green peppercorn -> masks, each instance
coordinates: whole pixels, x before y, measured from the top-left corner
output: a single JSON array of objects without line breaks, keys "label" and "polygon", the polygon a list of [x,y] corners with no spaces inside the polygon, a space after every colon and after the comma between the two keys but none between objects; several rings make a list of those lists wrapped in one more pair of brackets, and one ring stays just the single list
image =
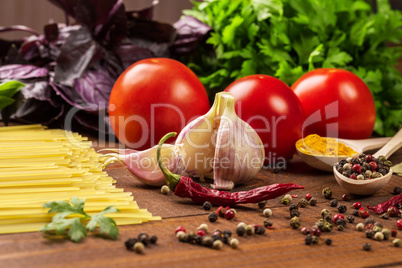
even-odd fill
[{"label": "green peppercorn", "polygon": [[314,244],[318,244],[319,240],[319,238],[317,236],[313,235],[312,238],[312,243]]},{"label": "green peppercorn", "polygon": [[[382,232],[376,232],[374,235],[374,239],[380,241],[384,239],[384,236]],[[373,231],[375,232],[374,229]]]},{"label": "green peppercorn", "polygon": [[359,223],[356,225],[356,229],[359,231],[363,231],[364,229],[364,224],[363,223]]},{"label": "green peppercorn", "polygon": [[167,185],[163,185],[161,188],[161,192],[163,195],[167,195],[170,191],[169,187]]},{"label": "green peppercorn", "polygon": [[209,214],[208,218],[210,222],[216,222],[218,220],[218,216],[216,212],[213,212]]},{"label": "green peppercorn", "polygon": [[309,202],[311,206],[316,206],[317,204],[317,199],[313,197],[314,198],[311,198]]},{"label": "green peppercorn", "polygon": [[274,226],[273,225],[273,221],[269,219],[265,219],[263,223],[266,228]]},{"label": "green peppercorn", "polygon": [[301,198],[298,203],[298,206],[302,208],[303,208],[307,207],[308,203],[307,199],[303,198]]},{"label": "green peppercorn", "polygon": [[371,249],[371,244],[369,243],[364,243],[363,246],[363,250],[368,251],[372,250]]},{"label": "green peppercorn", "polygon": [[223,242],[219,240],[215,240],[212,245],[213,248],[216,249],[221,249],[223,245]]},{"label": "green peppercorn", "polygon": [[322,191],[322,195],[323,195],[325,199],[330,199],[332,196],[332,190],[328,187],[324,188]]},{"label": "green peppercorn", "polygon": [[379,226],[374,226],[372,230],[377,233],[377,232],[381,232],[382,230],[383,229]]},{"label": "green peppercorn", "polygon": [[326,246],[327,245],[331,245],[332,244],[332,240],[329,238],[328,237],[325,241]]},{"label": "green peppercorn", "polygon": [[333,225],[328,221],[324,220],[320,219],[322,220],[318,220],[320,221],[316,223],[317,227],[320,227],[318,228],[325,232],[331,232],[333,228]]},{"label": "green peppercorn", "polygon": [[330,211],[328,209],[324,209],[321,211],[321,215],[324,220],[330,219],[328,220],[329,222],[332,218],[332,215]]},{"label": "green peppercorn", "polygon": [[294,217],[290,220],[290,226],[294,229],[296,229],[300,227],[301,223],[299,217],[296,216]]},{"label": "green peppercorn", "polygon": [[262,201],[257,204],[260,209],[261,207],[261,209],[265,207],[267,203],[267,201],[265,200],[263,201]]},{"label": "green peppercorn", "polygon": [[388,240],[391,236],[391,230],[387,228],[383,228],[382,231],[381,231],[384,236],[384,240]]},{"label": "green peppercorn", "polygon": [[394,239],[392,242],[395,248],[396,247],[400,247],[401,245],[401,240],[399,239]]},{"label": "green peppercorn", "polygon": [[383,163],[387,161],[386,157],[382,155],[377,158],[380,163]]},{"label": "green peppercorn", "polygon": [[231,248],[236,249],[238,248],[239,244],[239,240],[235,238],[232,238],[229,240],[229,244]]},{"label": "green peppercorn", "polygon": [[253,235],[255,231],[255,228],[251,225],[247,225],[246,227],[246,231],[247,235]]},{"label": "green peppercorn", "polygon": [[206,247],[212,247],[214,241],[212,237],[208,235],[207,235],[202,238],[202,242],[201,244]]},{"label": "green peppercorn", "polygon": [[291,202],[290,201],[288,198],[283,197],[281,200],[281,203],[285,205],[287,205]]},{"label": "green peppercorn", "polygon": [[144,244],[141,242],[136,242],[133,247],[134,251],[137,253],[142,253],[144,249]]},{"label": "green peppercorn", "polygon": [[372,177],[373,179],[382,177],[383,175],[381,173],[377,172],[373,172],[372,175]]},{"label": "green peppercorn", "polygon": [[392,162],[388,160],[384,162],[384,165],[388,167],[391,167],[392,166]]}]

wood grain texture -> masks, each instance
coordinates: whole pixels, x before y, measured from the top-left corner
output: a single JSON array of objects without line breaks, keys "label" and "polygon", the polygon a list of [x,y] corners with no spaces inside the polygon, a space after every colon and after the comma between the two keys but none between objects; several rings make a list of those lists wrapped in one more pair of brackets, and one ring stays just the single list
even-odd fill
[{"label": "wood grain texture", "polygon": [[[248,224],[263,224],[262,210],[254,204],[236,206],[237,216],[232,220],[219,219],[216,223],[209,223],[207,219],[208,212],[203,210],[201,205],[176,197],[171,193],[166,196],[162,195],[159,188],[152,188],[145,186],[133,178],[131,174],[122,166],[116,164],[107,168],[109,174],[117,180],[117,186],[131,192],[141,208],[147,208],[151,213],[164,217],[161,221],[147,223],[142,225],[120,226],[120,235],[117,241],[107,240],[92,235],[77,244],[67,241],[51,241],[44,238],[40,232],[0,235],[0,267],[152,267],[214,267],[218,266],[229,267],[288,267],[292,266],[307,267],[357,267],[402,266],[402,248],[393,247],[391,241],[377,241],[366,239],[364,232],[355,231],[355,225],[364,220],[357,217],[354,225],[348,223],[344,231],[334,231],[321,234],[319,245],[309,246],[304,245],[304,237],[299,230],[292,230],[289,225],[290,218],[287,206],[280,204],[280,199],[269,200],[267,206],[273,210],[272,218],[275,227],[262,235],[239,237],[240,247],[235,250],[226,245],[220,250],[216,250],[178,242],[174,234],[174,229],[181,224],[189,231],[194,231],[202,223],[208,223],[211,232],[216,229],[234,231],[238,223],[243,221]],[[268,170],[264,170],[248,185],[236,187],[236,190],[245,190],[261,185],[280,182],[294,182],[305,186],[305,189],[291,192],[300,196],[293,201],[295,202],[308,192],[318,199],[318,205],[314,207],[300,208],[302,226],[311,227],[320,218],[319,213],[324,208],[328,208],[334,215],[337,208],[331,208],[328,201],[321,196],[321,190],[328,185],[334,192],[333,197],[347,206],[348,210],[345,215],[351,214],[353,201],[373,205],[393,197],[391,193],[395,186],[402,186],[402,177],[393,176],[389,184],[376,194],[366,197],[351,196],[351,201],[342,201],[341,196],[345,193],[336,182],[332,174],[315,170],[305,165],[297,156],[290,163],[287,170],[276,174]],[[146,232],[150,235],[158,235],[158,244],[147,247],[142,255],[125,250],[124,241],[142,232]],[[396,218],[384,220],[373,214],[374,219],[381,222],[386,228],[396,228]],[[396,163],[402,162],[402,150],[400,150],[389,159]],[[364,242],[372,243],[372,250],[368,253],[361,249]],[[333,245],[327,246],[324,242],[329,236],[333,241]],[[402,238],[402,231],[398,231],[398,237]]]}]

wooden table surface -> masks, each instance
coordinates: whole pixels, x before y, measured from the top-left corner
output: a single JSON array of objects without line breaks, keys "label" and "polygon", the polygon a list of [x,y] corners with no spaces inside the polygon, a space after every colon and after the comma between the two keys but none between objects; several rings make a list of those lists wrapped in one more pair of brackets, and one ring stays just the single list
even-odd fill
[{"label": "wooden table surface", "polygon": [[[304,235],[298,230],[292,230],[289,224],[290,219],[288,207],[280,204],[280,198],[268,201],[267,207],[272,209],[273,229],[267,229],[264,235],[258,235],[239,237],[240,245],[238,249],[233,249],[226,245],[219,250],[179,242],[174,235],[175,228],[180,225],[185,227],[188,231],[195,231],[200,224],[207,223],[211,233],[214,229],[235,231],[237,224],[243,222],[250,224],[262,224],[264,219],[261,209],[255,204],[236,206],[237,215],[232,221],[221,218],[213,224],[208,221],[208,211],[203,210],[202,205],[175,196],[171,193],[166,196],[161,194],[159,188],[148,187],[138,182],[122,165],[114,164],[107,168],[108,174],[117,180],[117,187],[130,191],[141,208],[147,208],[153,215],[161,216],[163,220],[150,222],[138,225],[119,226],[120,234],[117,240],[107,240],[94,236],[89,236],[78,244],[68,241],[51,241],[44,238],[40,232],[0,235],[0,267],[217,267],[290,267],[294,266],[305,267],[375,267],[402,266],[402,247],[395,248],[390,241],[376,241],[367,239],[364,233],[355,229],[356,224],[365,221],[357,216],[354,224],[348,223],[344,231],[333,230],[329,233],[322,233],[318,245],[304,245]],[[305,189],[290,192],[299,195],[291,202],[296,202],[308,192],[319,201],[316,207],[299,208],[302,227],[310,227],[320,219],[320,213],[323,208],[329,209],[333,214],[337,213],[336,208],[331,208],[328,201],[322,197],[321,190],[328,185],[332,189],[334,198],[348,207],[345,215],[350,215],[353,210],[352,204],[357,201],[365,205],[375,205],[391,198],[395,186],[402,187],[402,178],[394,175],[387,186],[375,194],[365,197],[349,195],[351,201],[342,201],[341,197],[345,192],[336,182],[332,174],[319,171],[307,166],[296,156],[289,163],[287,169],[278,173],[263,169],[254,180],[247,185],[235,188],[235,190],[244,190],[267,184],[292,182],[305,186]],[[135,237],[142,232],[158,236],[157,245],[147,246],[143,254],[139,254],[126,250],[124,243],[128,238]],[[373,218],[388,228],[396,229],[397,217],[384,220],[371,213]],[[402,162],[402,149],[389,158],[394,163]],[[371,242],[372,250],[367,252],[361,249],[364,242]],[[327,246],[324,242],[326,238],[331,238],[333,242],[331,246]],[[397,237],[402,238],[402,231],[399,229]]]}]

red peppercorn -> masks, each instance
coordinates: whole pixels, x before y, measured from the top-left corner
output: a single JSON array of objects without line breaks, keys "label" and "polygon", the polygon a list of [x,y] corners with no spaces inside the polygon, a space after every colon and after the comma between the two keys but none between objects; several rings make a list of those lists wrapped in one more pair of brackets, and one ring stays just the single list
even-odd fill
[{"label": "red peppercorn", "polygon": [[318,237],[321,235],[321,231],[320,229],[316,227],[312,227],[310,230],[310,234]]},{"label": "red peppercorn", "polygon": [[349,197],[345,194],[342,195],[342,200],[347,201],[349,200]]},{"label": "red peppercorn", "polygon": [[354,164],[352,168],[352,171],[357,173],[361,173],[361,166],[358,164]]},{"label": "red peppercorn", "polygon": [[391,230],[391,235],[392,237],[396,237],[397,235],[397,231],[394,229]]},{"label": "red peppercorn", "polygon": [[367,163],[371,163],[369,162],[373,161],[373,156],[369,154],[365,156],[365,159]]},{"label": "red peppercorn", "polygon": [[353,205],[354,208],[356,209],[360,209],[362,206],[363,205],[359,202],[355,202]]},{"label": "red peppercorn", "polygon": [[357,176],[353,174],[352,175],[351,174],[349,178],[355,180],[357,180]]},{"label": "red peppercorn", "polygon": [[196,235],[198,235],[202,237],[206,235],[206,234],[205,230],[200,229],[196,231]]},{"label": "red peppercorn", "polygon": [[369,164],[372,168],[373,172],[374,171],[377,169],[377,165],[376,162],[370,162]]},{"label": "red peppercorn", "polygon": [[185,234],[186,231],[184,227],[183,226],[179,226],[175,229],[175,233],[176,235],[179,231],[183,231]]},{"label": "red peppercorn", "polygon": [[397,226],[399,230],[402,230],[402,219],[400,219],[396,222],[396,226]]},{"label": "red peppercorn", "polygon": [[217,213],[219,217],[224,217],[225,215],[226,211],[230,209],[230,208],[228,205],[225,209],[223,206],[221,206],[216,210],[216,214]]},{"label": "red peppercorn", "polygon": [[310,231],[307,227],[303,227],[301,230],[302,233],[306,235],[310,233]]},{"label": "red peppercorn", "polygon": [[344,215],[340,214],[336,214],[332,217],[334,218],[332,219],[334,223],[338,222],[336,221],[341,218],[341,219],[345,219]]},{"label": "red peppercorn", "polygon": [[359,212],[359,216],[363,218],[368,218],[370,216],[368,212],[369,211],[367,211],[362,207],[361,207],[358,212]]},{"label": "red peppercorn", "polygon": [[399,210],[394,206],[392,206],[388,208],[387,213],[390,217],[397,217],[399,213]]},{"label": "red peppercorn", "polygon": [[235,216],[235,212],[231,209],[228,210],[227,209],[224,215],[224,217],[228,220],[233,219]]},{"label": "red peppercorn", "polygon": [[309,201],[310,201],[310,200],[312,197],[313,196],[309,193],[308,192],[305,196],[305,199]]}]

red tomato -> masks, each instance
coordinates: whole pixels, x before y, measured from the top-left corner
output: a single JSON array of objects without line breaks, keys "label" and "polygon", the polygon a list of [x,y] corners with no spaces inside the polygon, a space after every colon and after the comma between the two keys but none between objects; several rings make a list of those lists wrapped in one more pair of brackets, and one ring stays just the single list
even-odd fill
[{"label": "red tomato", "polygon": [[265,75],[250,75],[237,80],[228,86],[225,91],[229,92],[235,96],[235,108],[238,116],[251,125],[256,130],[264,144],[266,159],[265,163],[277,163],[282,158],[288,159],[292,157],[295,152],[295,143],[301,136],[301,129],[304,118],[304,113],[300,102],[292,90],[283,82],[276,78]]},{"label": "red tomato", "polygon": [[185,65],[177,61],[166,58],[152,58],[142,60],[135,63],[126,69],[117,80],[114,85],[110,96],[109,105],[109,110],[110,122],[113,130],[120,142],[131,148],[142,150],[154,146],[167,133],[172,131],[179,132],[190,121],[196,117],[206,113],[210,107],[208,97],[204,87],[196,75]]},{"label": "red tomato", "polygon": [[376,114],[374,100],[370,91],[366,84],[356,75],[348,71],[340,69],[317,69],[307,73],[296,81],[292,88],[302,103],[306,116],[306,120],[303,127],[303,136],[311,134],[317,134],[322,136],[343,138],[350,139],[364,139],[370,137],[374,127]]}]

